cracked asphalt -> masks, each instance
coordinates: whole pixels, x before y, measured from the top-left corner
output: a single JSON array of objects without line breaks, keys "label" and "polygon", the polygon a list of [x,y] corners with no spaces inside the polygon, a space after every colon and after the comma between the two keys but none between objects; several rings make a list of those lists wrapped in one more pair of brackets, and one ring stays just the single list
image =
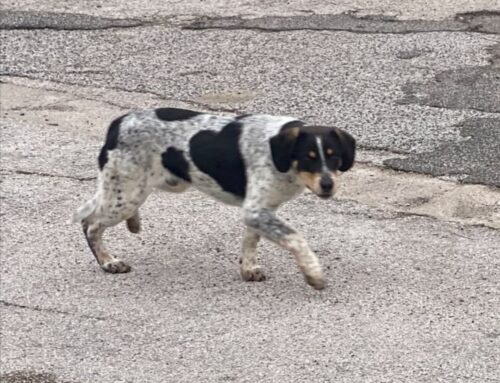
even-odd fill
[{"label": "cracked asphalt", "polygon": [[[494,0],[404,1],[268,1],[258,6],[251,2],[191,1],[35,1],[5,1],[0,12],[0,57],[1,173],[0,383],[216,382],[500,382],[500,105],[500,3]],[[238,209],[221,205],[195,192],[153,195],[141,209],[144,231],[135,237],[119,225],[108,234],[109,248],[133,266],[131,274],[110,275],[100,272],[77,227],[66,224],[73,210],[94,192],[97,154],[109,120],[130,109],[159,106],[183,107],[225,113],[257,112],[294,115],[312,123],[337,126],[352,132],[359,144],[358,165],[344,176],[336,201],[324,202],[307,193],[284,207],[279,215],[304,234],[324,265],[328,286],[320,293],[306,287],[290,255],[264,241],[258,250],[268,280],[261,283],[242,283],[237,272],[242,227]]]}]

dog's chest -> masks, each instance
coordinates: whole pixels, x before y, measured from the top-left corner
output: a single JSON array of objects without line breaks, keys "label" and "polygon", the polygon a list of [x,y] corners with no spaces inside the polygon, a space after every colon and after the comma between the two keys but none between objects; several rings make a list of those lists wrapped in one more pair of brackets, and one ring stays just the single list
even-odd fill
[{"label": "dog's chest", "polygon": [[247,201],[251,204],[256,204],[265,207],[272,208],[276,208],[285,202],[294,198],[302,192],[304,188],[297,180],[296,175],[279,173],[270,168],[258,168],[256,169],[249,169],[249,183],[247,187],[248,193],[248,199],[252,199],[255,201]]},{"label": "dog's chest", "polygon": [[300,183],[299,184],[295,176],[288,175],[290,176],[284,176],[280,182],[276,182],[275,187],[268,197],[269,202],[271,206],[278,206],[285,202],[293,199],[303,192],[304,188]]}]

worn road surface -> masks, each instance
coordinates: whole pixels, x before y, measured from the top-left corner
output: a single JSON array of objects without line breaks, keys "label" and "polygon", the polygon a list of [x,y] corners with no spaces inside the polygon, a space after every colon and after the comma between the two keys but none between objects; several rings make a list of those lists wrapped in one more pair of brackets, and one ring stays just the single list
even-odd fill
[{"label": "worn road surface", "polygon": [[[1,180],[0,383],[338,382],[500,382],[500,49],[500,4],[499,0],[305,1],[228,2],[224,1],[78,1],[25,0],[2,2],[0,22]],[[319,293],[306,286],[289,253],[263,241],[258,250],[268,280],[260,283],[242,282],[237,272],[242,225],[239,209],[221,205],[193,190],[181,195],[154,193],[141,209],[144,230],[138,235],[129,234],[122,224],[108,233],[109,248],[134,268],[130,274],[110,275],[98,269],[78,226],[67,224],[72,211],[95,192],[96,157],[110,120],[130,109],[160,106],[181,107],[229,114],[254,112],[293,115],[312,123],[338,126],[351,132],[359,143],[358,164],[343,176],[338,198],[325,202],[308,193],[283,207],[279,215],[304,234],[324,265],[328,287]]]}]

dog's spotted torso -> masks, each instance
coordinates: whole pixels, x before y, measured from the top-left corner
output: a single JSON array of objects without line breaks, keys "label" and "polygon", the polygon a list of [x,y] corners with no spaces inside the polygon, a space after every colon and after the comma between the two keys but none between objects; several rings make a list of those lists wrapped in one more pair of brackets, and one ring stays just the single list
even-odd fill
[{"label": "dog's spotted torso", "polygon": [[148,186],[173,191],[180,185],[191,186],[207,194],[224,203],[241,206],[249,188],[257,188],[267,207],[276,207],[292,198],[303,190],[304,186],[297,182],[296,178],[279,172],[273,167],[269,143],[269,139],[277,134],[284,125],[297,119],[264,115],[233,117],[189,113],[173,115],[178,119],[161,119],[170,116],[161,108],[162,114],[156,110],[149,110],[134,112],[120,118],[116,151],[106,148],[108,159],[116,155],[130,157],[136,165],[141,166],[148,179]]}]

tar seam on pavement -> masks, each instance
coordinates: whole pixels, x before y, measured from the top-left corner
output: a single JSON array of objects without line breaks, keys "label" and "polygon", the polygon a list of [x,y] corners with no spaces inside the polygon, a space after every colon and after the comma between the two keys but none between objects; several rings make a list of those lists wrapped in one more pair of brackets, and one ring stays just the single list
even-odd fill
[{"label": "tar seam on pavement", "polygon": [[[500,12],[494,11],[480,11],[458,14],[455,19],[441,20],[399,20],[391,16],[375,15],[356,17],[354,12],[338,14],[329,14],[281,17],[271,16],[246,19],[239,16],[210,18],[202,17],[191,23],[186,24],[182,28],[195,30],[212,29],[237,30],[252,29],[261,31],[276,32],[300,30],[345,31],[356,33],[391,33],[395,34],[437,32],[472,32],[494,34],[500,34]],[[17,11],[0,11],[0,30],[22,29],[27,30],[41,29],[64,30],[98,30],[114,28],[129,28],[168,24],[169,17],[162,20],[117,19],[78,14],[51,12]]]},{"label": "tar seam on pavement", "polygon": [[398,20],[392,16],[376,15],[357,17],[350,13],[282,17],[272,16],[248,19],[238,17],[202,18],[184,27],[186,29],[215,29],[234,30],[251,29],[270,32],[279,32],[299,30],[346,31],[357,33],[387,33],[398,34],[432,32],[473,32],[495,34],[500,34],[500,12],[490,11],[482,11],[461,14],[457,15],[454,20],[449,19],[440,21],[428,20]]}]

